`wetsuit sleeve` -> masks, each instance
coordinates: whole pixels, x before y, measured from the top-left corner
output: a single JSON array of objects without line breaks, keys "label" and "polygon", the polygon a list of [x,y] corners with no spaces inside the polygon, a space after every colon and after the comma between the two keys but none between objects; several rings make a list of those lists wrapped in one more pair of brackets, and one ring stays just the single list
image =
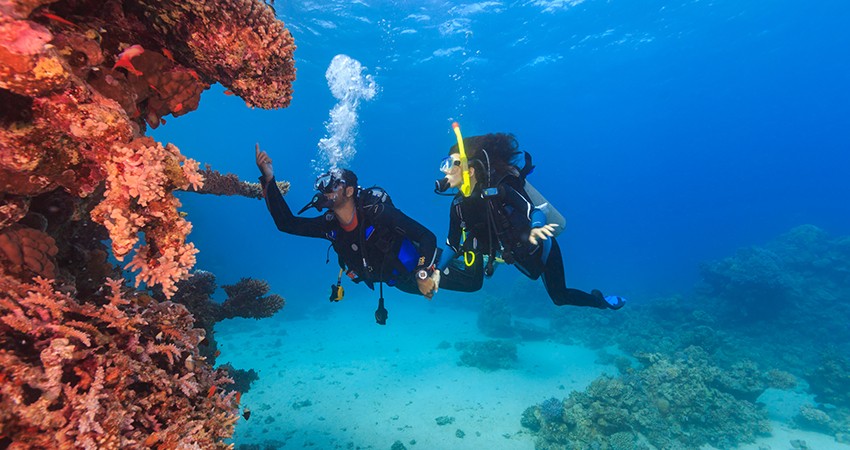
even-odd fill
[{"label": "wetsuit sleeve", "polygon": [[524,213],[531,228],[535,228],[540,227],[546,224],[546,216],[543,212],[534,207],[534,205],[510,186],[504,184],[504,196],[503,201],[508,205],[512,207],[515,211]]},{"label": "wetsuit sleeve", "polygon": [[441,259],[438,266],[440,270],[444,269],[452,260],[456,258],[460,251],[460,241],[462,232],[460,222],[460,218],[457,213],[456,208],[453,204],[450,210],[450,216],[448,236],[446,243],[448,247],[442,254]]},{"label": "wetsuit sleeve", "polygon": [[543,227],[541,226],[546,225],[546,215],[540,210],[534,207],[531,217],[531,227],[534,228]]},{"label": "wetsuit sleeve", "polygon": [[436,237],[431,231],[396,208],[389,206],[380,214],[379,221],[386,226],[393,228],[417,245],[421,264],[418,265],[429,267],[436,263]]},{"label": "wetsuit sleeve", "polygon": [[276,225],[279,230],[286,233],[300,236],[325,238],[327,231],[328,221],[322,216],[311,218],[306,218],[295,216],[284,199],[280,191],[274,178],[266,184],[263,177],[260,178],[267,207],[272,216]]}]

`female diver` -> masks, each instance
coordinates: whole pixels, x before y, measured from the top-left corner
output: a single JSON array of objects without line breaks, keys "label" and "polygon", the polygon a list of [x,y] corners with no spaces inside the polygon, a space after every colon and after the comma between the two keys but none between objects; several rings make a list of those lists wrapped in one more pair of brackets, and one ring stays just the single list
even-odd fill
[{"label": "female diver", "polygon": [[[451,188],[459,189],[452,202],[447,243],[449,248],[444,252],[438,267],[443,279],[440,287],[452,290],[473,291],[480,289],[485,275],[492,275],[494,262],[498,258],[514,266],[531,279],[542,277],[546,291],[556,306],[573,305],[617,310],[624,306],[626,300],[618,296],[605,296],[597,289],[590,293],[566,287],[561,250],[554,236],[558,224],[546,223],[546,215],[532,203],[525,189],[525,177],[532,167],[528,153],[519,151],[517,141],[513,135],[502,133],[489,134],[462,139],[457,124],[453,124],[458,140],[440,166],[445,177],[437,181],[437,193],[443,192]],[[463,255],[463,265],[455,259]],[[486,266],[483,260],[487,255]]]}]

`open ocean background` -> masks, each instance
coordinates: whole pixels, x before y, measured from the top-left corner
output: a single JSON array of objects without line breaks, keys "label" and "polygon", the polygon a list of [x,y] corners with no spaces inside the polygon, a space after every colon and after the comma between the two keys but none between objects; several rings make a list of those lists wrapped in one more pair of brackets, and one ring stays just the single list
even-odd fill
[{"label": "open ocean background", "polygon": [[[699,281],[699,263],[728,257],[741,247],[763,244],[799,225],[813,224],[833,236],[850,235],[850,27],[850,2],[827,0],[806,2],[722,0],[704,1],[542,0],[468,3],[435,1],[278,2],[274,8],[295,37],[297,78],[291,107],[275,111],[251,109],[216,85],[203,95],[199,109],[151,132],[158,141],[175,143],[184,155],[254,182],[259,174],[253,159],[256,141],[273,157],[276,178],[293,183],[286,199],[295,211],[312,198],[320,140],[328,136],[329,111],[337,104],[324,75],[333,57],[342,53],[360,62],[377,85],[377,96],[359,103],[354,153],[343,165],[357,172],[362,186],[384,186],[400,209],[430,228],[442,243],[447,233],[449,200],[432,193],[440,161],[455,142],[450,123],[458,121],[465,137],[493,132],[512,132],[538,167],[529,179],[568,220],[560,241],[564,255],[568,286],[629,297],[630,306],[645,304],[657,296],[689,293]],[[190,238],[200,250],[197,268],[214,272],[220,286],[249,276],[269,280],[272,290],[286,298],[286,308],[272,321],[329,314],[328,287],[338,275],[335,263],[325,264],[326,242],[278,233],[262,201],[182,194],[183,209],[195,226]],[[372,317],[376,295],[348,282],[345,290],[355,304],[342,306],[356,325],[346,339],[355,339],[360,332],[382,341]],[[418,318],[393,313],[404,304],[426,304],[426,300],[389,289],[385,293],[395,339],[403,339],[405,327]],[[514,268],[502,267],[485,284],[485,294],[512,288],[521,276]],[[439,293],[432,303],[475,302],[475,297]],[[537,305],[552,305],[546,295],[527,299]],[[535,396],[522,403],[529,405],[544,399]],[[344,338],[328,329],[328,339]]]}]

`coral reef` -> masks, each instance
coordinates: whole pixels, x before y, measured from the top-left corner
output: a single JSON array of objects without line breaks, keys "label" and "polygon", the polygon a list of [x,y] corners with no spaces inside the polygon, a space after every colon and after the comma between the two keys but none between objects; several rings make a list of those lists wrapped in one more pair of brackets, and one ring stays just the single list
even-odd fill
[{"label": "coral reef", "polygon": [[[702,265],[703,279],[695,294],[651,299],[641,303],[636,302],[616,315],[603,315],[581,309],[557,310],[550,319],[555,338],[570,343],[578,342],[596,348],[615,345],[627,354],[656,353],[671,356],[691,346],[699,346],[730,375],[718,377],[714,383],[742,398],[754,400],[765,385],[781,389],[792,389],[801,378],[818,403],[815,407],[829,415],[837,430],[850,428],[850,405],[847,355],[850,351],[850,330],[842,318],[850,316],[850,237],[830,237],[817,227],[806,225],[795,228],[762,246],[744,249],[729,257]],[[761,375],[756,378],[753,363],[760,368]],[[814,423],[800,419],[797,424]],[[741,385],[742,380],[753,385]],[[755,376],[741,376],[749,372]]]},{"label": "coral reef", "polygon": [[[219,81],[253,106],[271,108],[288,105],[294,76],[292,38],[265,3],[255,0],[178,1],[0,0],[0,448],[223,448],[238,417],[238,397],[226,370],[214,371],[197,346],[206,336],[185,307],[167,300],[190,273],[197,249],[185,240],[192,226],[181,214],[174,190],[202,190],[203,176],[196,161],[186,158],[171,144],[163,145],[144,135],[147,128],[165,124],[165,115],[180,116],[197,108],[201,92]],[[114,259],[132,258],[126,268],[136,272],[134,283],[158,288],[163,296],[159,301],[142,292],[127,289],[103,242],[108,240]],[[230,314],[246,304],[252,317],[268,310],[250,303],[249,295],[236,302]]]},{"label": "coral reef", "polygon": [[[234,0],[210,2],[166,2],[65,0],[0,4],[0,99],[4,106],[0,112],[0,225],[3,229],[26,215],[29,198],[60,188],[80,198],[92,196],[104,185],[103,198],[91,212],[93,219],[107,227],[118,260],[136,250],[129,267],[139,271],[137,282],[160,285],[167,294],[173,293],[175,283],[187,276],[197,250],[184,240],[191,227],[178,213],[179,202],[172,195],[173,189],[200,189],[204,183],[196,161],[183,157],[173,145],[163,146],[142,134],[147,126],[158,127],[166,115],[183,115],[197,108],[201,93],[213,82],[220,82],[254,106],[268,108],[288,106],[294,74],[292,38],[266,4],[253,0]],[[145,240],[139,247],[139,232]]]},{"label": "coral reef", "polygon": [[252,369],[246,370],[234,368],[231,364],[227,363],[219,367],[219,369],[226,372],[229,378],[233,380],[232,385],[228,386],[228,388],[244,394],[250,391],[250,387],[255,381],[259,380],[259,374]]},{"label": "coral reef", "polygon": [[479,329],[484,335],[494,338],[510,338],[515,336],[516,334],[512,327],[511,313],[503,299],[495,297],[486,297],[483,301],[478,315],[477,324]]},{"label": "coral reef", "polygon": [[[673,359],[657,354],[639,355],[643,367],[616,378],[603,376],[596,380],[583,392],[573,392],[562,402],[556,399],[549,399],[539,405],[528,408],[523,415],[522,424],[538,436],[536,448],[639,448],[638,443],[645,441],[658,448],[698,448],[707,444],[720,448],[730,448],[740,443],[751,442],[758,436],[769,431],[766,412],[753,402],[735,396],[736,392],[723,391],[725,385],[750,385],[746,380],[735,383],[717,381],[720,376],[730,375],[711,363],[706,353],[696,347],[690,347]],[[749,373],[737,373],[746,378]]]},{"label": "coral reef", "polygon": [[266,281],[247,278],[243,278],[234,285],[222,286],[228,296],[221,307],[221,318],[227,318],[244,317],[257,319],[270,317],[283,307],[284,299],[276,294],[266,295],[269,290],[269,285]]},{"label": "coral reef", "polygon": [[225,448],[221,440],[231,435],[238,416],[236,393],[215,389],[230,380],[204,363],[197,351],[197,344],[203,337],[203,330],[192,329],[192,317],[184,307],[170,302],[157,302],[144,295],[129,296],[121,291],[121,281],[107,280],[106,304],[82,303],[54,289],[49,280],[37,276],[32,283],[23,282],[0,271],[0,433],[0,443],[18,448],[77,448],[180,447]]},{"label": "coral reef", "polygon": [[805,404],[800,407],[798,415],[794,419],[797,425],[802,428],[825,433],[834,433],[838,431],[839,425],[824,411],[819,409],[812,405]]},{"label": "coral reef", "polygon": [[815,394],[815,398],[818,402],[830,404],[850,410],[850,359],[846,356],[833,352],[828,352],[823,355],[821,360],[806,377],[810,384],[810,391]]},{"label": "coral reef", "polygon": [[[200,343],[200,353],[214,363],[217,352],[217,344],[214,338],[214,326],[216,322],[237,317],[261,319],[272,316],[284,306],[285,300],[277,294],[266,295],[270,288],[266,281],[244,278],[234,285],[222,286],[228,296],[223,303],[216,303],[212,297],[217,288],[215,277],[211,272],[198,270],[193,273],[190,278],[177,283],[177,291],[171,300],[187,307],[194,317],[194,326],[205,330],[205,337]],[[162,301],[166,298],[161,292],[155,295]]]},{"label": "coral reef", "polygon": [[516,344],[507,341],[493,340],[481,342],[459,342],[455,343],[455,349],[462,351],[458,365],[465,366],[476,367],[485,371],[492,371],[500,369],[508,369],[513,368],[517,360],[517,349]]},{"label": "coral reef", "polygon": [[[238,195],[250,198],[263,199],[263,191],[262,186],[258,183],[251,183],[243,181],[234,174],[222,174],[218,171],[213,169],[207,165],[200,173],[204,180],[203,186],[197,189],[192,189],[193,192],[204,194],[208,194],[228,196]],[[289,183],[285,181],[277,181],[278,188],[285,196],[289,189]]]}]

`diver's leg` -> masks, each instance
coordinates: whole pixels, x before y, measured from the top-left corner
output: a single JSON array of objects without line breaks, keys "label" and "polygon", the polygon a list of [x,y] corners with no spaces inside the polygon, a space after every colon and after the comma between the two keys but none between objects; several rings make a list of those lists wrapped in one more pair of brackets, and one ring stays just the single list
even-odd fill
[{"label": "diver's leg", "polygon": [[544,260],[544,270],[542,276],[545,288],[550,297],[555,304],[559,306],[567,305],[593,307],[607,310],[610,306],[599,291],[594,291],[594,295],[583,291],[566,287],[563,262],[561,253],[558,242],[554,237],[544,241],[544,251],[541,256]]},{"label": "diver's leg", "polygon": [[422,295],[419,289],[418,285],[415,280],[412,276],[408,276],[403,278],[403,280],[398,281],[395,286],[398,289],[406,293],[411,294],[418,295]]},{"label": "diver's leg", "polygon": [[468,266],[460,259],[456,259],[451,261],[448,266],[441,271],[440,276],[439,289],[443,289],[464,292],[474,292],[480,290],[483,285],[484,274],[483,265],[483,255],[476,254],[472,265]]}]

